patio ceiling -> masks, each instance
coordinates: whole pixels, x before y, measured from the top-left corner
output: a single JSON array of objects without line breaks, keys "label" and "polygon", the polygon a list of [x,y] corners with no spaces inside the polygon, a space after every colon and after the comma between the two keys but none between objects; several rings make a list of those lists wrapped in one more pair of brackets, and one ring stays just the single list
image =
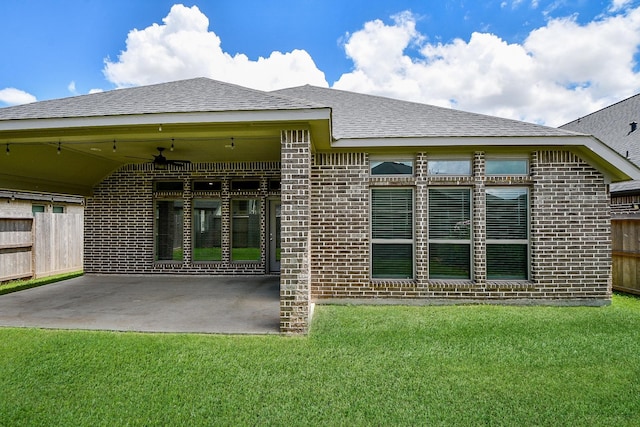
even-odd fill
[{"label": "patio ceiling", "polygon": [[316,140],[329,141],[329,130],[326,120],[299,122],[269,122],[163,123],[159,120],[153,123],[82,127],[78,126],[25,129],[0,129],[0,188],[85,195],[89,195],[93,187],[112,172],[125,164],[152,162],[159,146],[165,148],[164,155],[168,160],[188,160],[193,163],[253,161],[280,161],[281,130],[310,128],[316,135]]}]

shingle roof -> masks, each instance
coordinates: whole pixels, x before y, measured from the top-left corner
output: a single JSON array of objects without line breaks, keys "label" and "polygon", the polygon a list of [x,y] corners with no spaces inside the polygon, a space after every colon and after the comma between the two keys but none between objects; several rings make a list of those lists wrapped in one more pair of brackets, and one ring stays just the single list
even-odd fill
[{"label": "shingle roof", "polygon": [[320,87],[306,86],[267,92],[247,88],[206,78],[196,78],[172,82],[115,90],[93,94],[39,102],[0,109],[0,122],[7,120],[111,116],[167,113],[284,110],[298,110],[330,107],[332,111],[333,138],[400,138],[407,137],[562,136],[573,135],[569,132],[534,124],[417,103]]},{"label": "shingle roof", "polygon": [[562,136],[575,135],[575,133],[529,123],[461,111],[452,109],[376,96],[325,88],[315,87],[309,85],[270,92],[331,107],[333,116],[333,136],[338,139],[409,137],[451,137]]},{"label": "shingle roof", "polygon": [[8,120],[131,115],[161,113],[240,111],[286,110],[322,108],[312,103],[293,99],[275,94],[251,89],[206,78],[196,78],[187,80],[115,90],[87,95],[38,102],[0,109],[0,120]]},{"label": "shingle roof", "polygon": [[[640,94],[633,96],[561,126],[561,129],[591,134],[614,149],[640,167]],[[612,191],[622,191],[640,189],[640,182],[636,181],[629,182],[612,185]],[[635,122],[639,125],[636,130],[632,133],[630,123]]]}]

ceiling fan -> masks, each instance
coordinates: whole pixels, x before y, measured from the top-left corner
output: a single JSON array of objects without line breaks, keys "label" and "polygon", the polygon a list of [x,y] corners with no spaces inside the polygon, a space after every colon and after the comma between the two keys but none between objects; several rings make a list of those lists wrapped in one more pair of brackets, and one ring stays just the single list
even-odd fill
[{"label": "ceiling fan", "polygon": [[188,160],[178,160],[168,159],[163,155],[164,147],[157,147],[159,154],[157,155],[153,155],[154,159],[151,163],[153,164],[155,168],[160,169],[166,169],[170,165],[183,166],[192,162]]}]

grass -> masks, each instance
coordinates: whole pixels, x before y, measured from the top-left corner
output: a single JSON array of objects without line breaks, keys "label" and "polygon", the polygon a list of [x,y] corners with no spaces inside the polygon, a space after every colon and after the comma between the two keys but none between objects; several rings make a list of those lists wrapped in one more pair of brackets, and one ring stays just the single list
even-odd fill
[{"label": "grass", "polygon": [[76,271],[78,272],[67,273],[35,279],[17,280],[11,281],[4,283],[0,283],[0,295],[27,289],[44,285],[60,281],[69,279],[83,275],[83,271]]},{"label": "grass", "polygon": [[610,307],[525,307],[469,306],[421,307],[318,306],[310,335],[306,337],[149,334],[0,328],[0,425],[295,425],[544,425],[640,426],[640,299],[616,294]]},{"label": "grass", "polygon": [[[259,261],[261,257],[261,252],[260,248],[232,248],[232,261]],[[222,253],[221,248],[195,248],[193,252],[193,261],[218,261],[222,260]],[[183,260],[183,248],[174,249],[173,254],[173,261],[179,261]],[[279,260],[279,251],[277,253],[278,258]]]}]

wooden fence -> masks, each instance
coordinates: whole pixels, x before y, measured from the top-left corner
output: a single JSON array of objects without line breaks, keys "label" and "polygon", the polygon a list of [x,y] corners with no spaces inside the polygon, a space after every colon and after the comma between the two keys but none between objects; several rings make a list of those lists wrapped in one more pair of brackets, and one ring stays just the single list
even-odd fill
[{"label": "wooden fence", "polygon": [[83,214],[37,213],[32,217],[0,218],[0,282],[22,278],[44,277],[57,274],[81,270],[83,266]]},{"label": "wooden fence", "polygon": [[640,295],[640,218],[632,218],[614,218],[612,221],[612,281],[613,289],[621,291]]}]

